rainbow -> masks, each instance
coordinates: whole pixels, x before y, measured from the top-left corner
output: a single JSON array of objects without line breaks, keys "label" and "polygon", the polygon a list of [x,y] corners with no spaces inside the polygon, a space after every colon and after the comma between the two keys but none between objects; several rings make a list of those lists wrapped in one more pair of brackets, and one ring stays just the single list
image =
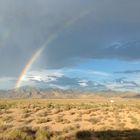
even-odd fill
[{"label": "rainbow", "polygon": [[22,71],[22,72],[16,83],[16,84],[15,88],[19,88],[21,83],[24,78],[24,76],[31,67],[33,63],[36,59],[41,53],[44,48],[42,47],[40,48],[34,53],[32,57],[28,62],[25,67]]},{"label": "rainbow", "polygon": [[57,38],[60,32],[61,32],[65,29],[69,27],[75,23],[77,21],[83,17],[84,17],[90,13],[91,13],[91,10],[87,10],[89,11],[86,11],[79,15],[78,17],[74,18],[71,20],[65,23],[64,27],[55,33],[49,36],[49,37],[45,43],[38,49],[34,52],[32,56],[29,60],[25,66],[16,82],[15,89],[19,88],[20,87],[23,80],[26,74],[30,69],[35,61],[40,55],[42,52],[47,46],[47,45]]},{"label": "rainbow", "polygon": [[19,77],[16,83],[15,88],[15,89],[20,87],[21,84],[26,74],[30,69],[32,66],[34,62],[40,55],[45,48],[53,39],[57,37],[57,34],[53,34],[55,35],[50,36],[46,42],[45,42],[43,46],[42,46],[38,49],[34,52],[36,53],[33,53],[32,57],[30,59],[22,71],[22,72]]}]

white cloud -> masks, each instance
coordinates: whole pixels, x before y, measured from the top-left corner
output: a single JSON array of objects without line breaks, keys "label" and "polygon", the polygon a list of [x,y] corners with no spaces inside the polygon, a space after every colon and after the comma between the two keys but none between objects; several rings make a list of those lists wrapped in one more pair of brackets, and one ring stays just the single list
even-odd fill
[{"label": "white cloud", "polygon": [[80,80],[79,83],[80,86],[84,87],[88,86],[88,81],[86,80]]},{"label": "white cloud", "polygon": [[63,75],[60,71],[50,70],[52,71],[48,70],[42,70],[38,71],[31,71],[26,74],[23,80],[24,81],[28,82],[26,81],[32,81],[45,82],[56,81],[58,77],[59,78],[63,76]]}]

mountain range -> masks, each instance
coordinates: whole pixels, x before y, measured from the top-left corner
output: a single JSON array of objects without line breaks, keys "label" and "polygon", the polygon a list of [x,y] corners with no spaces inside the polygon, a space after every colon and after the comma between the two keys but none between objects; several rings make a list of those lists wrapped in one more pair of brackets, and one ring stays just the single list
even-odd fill
[{"label": "mountain range", "polygon": [[98,91],[89,91],[73,90],[74,89],[68,90],[64,90],[56,88],[50,88],[44,89],[32,87],[28,87],[27,86],[16,89],[6,90],[0,90],[0,98],[8,98],[12,99],[17,98],[21,98],[26,99],[31,98],[48,99],[66,99],[64,98],[74,99],[78,98],[85,99],[105,98],[113,97],[122,98],[140,98],[140,94],[139,93],[127,92],[120,92],[108,90],[104,91],[96,92]]}]

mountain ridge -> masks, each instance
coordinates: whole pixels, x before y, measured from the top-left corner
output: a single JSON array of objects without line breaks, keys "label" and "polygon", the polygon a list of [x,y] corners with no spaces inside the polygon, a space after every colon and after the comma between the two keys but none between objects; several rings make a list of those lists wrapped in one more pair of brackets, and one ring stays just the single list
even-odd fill
[{"label": "mountain ridge", "polygon": [[127,92],[120,92],[108,90],[104,91],[96,92],[98,91],[86,91],[70,89],[71,90],[64,90],[57,88],[48,88],[44,89],[32,87],[25,86],[27,87],[22,87],[17,89],[5,90],[0,90],[0,98],[8,98],[12,99],[17,98],[22,98],[26,99],[31,98],[48,99],[56,99],[75,98],[105,98],[114,97],[125,98],[140,98],[140,94],[139,93]]}]

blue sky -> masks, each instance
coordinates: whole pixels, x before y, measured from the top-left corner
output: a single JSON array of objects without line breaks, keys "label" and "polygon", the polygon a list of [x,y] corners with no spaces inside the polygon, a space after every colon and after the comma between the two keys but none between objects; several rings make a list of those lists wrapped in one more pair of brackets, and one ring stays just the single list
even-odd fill
[{"label": "blue sky", "polygon": [[55,88],[70,89],[101,90],[135,91],[140,92],[140,53],[140,0],[107,0],[103,1],[95,0],[73,0],[69,1],[61,0],[60,1],[54,0],[44,0],[40,1],[36,0],[25,1],[13,0],[14,1],[6,0],[1,0],[0,9],[0,89],[9,89],[14,88],[16,82],[19,76],[35,51],[41,47],[52,34],[57,34],[57,37],[49,43],[33,64],[30,70],[26,73],[21,86],[26,86],[24,85],[46,88],[50,87]]}]

